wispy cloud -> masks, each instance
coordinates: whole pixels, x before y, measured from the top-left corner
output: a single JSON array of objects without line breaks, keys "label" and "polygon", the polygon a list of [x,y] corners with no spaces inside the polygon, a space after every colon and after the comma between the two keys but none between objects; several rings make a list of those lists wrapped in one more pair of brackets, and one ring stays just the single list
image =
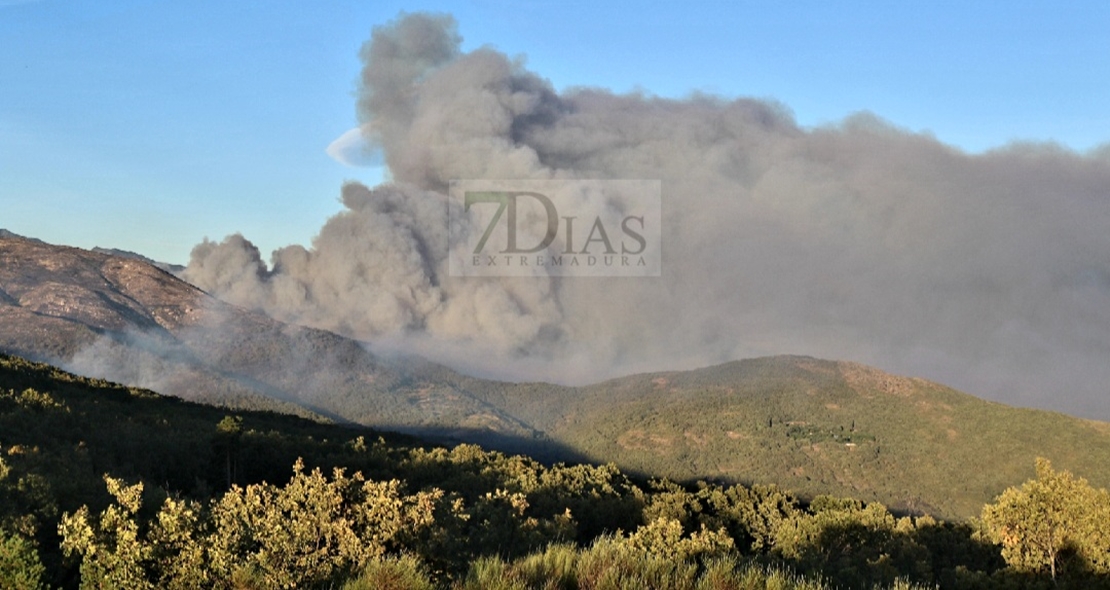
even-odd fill
[{"label": "wispy cloud", "polygon": [[383,162],[380,150],[373,147],[370,143],[366,141],[365,136],[368,131],[368,126],[351,128],[342,134],[325,148],[325,152],[334,160],[349,167],[370,167],[381,166]]}]

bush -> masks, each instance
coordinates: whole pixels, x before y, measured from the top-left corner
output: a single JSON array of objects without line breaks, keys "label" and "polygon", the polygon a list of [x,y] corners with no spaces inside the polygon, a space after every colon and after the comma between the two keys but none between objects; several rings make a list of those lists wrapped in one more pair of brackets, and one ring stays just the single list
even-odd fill
[{"label": "bush", "polygon": [[419,560],[412,556],[407,555],[396,558],[375,559],[369,562],[363,570],[360,576],[347,582],[342,586],[342,590],[433,590],[433,585]]}]

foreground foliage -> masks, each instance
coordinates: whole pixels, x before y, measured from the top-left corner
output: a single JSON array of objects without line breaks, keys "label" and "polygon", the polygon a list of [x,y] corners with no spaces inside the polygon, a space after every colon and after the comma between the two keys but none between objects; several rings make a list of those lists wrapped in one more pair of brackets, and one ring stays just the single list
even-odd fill
[{"label": "foreground foliage", "polygon": [[1003,558],[1017,571],[1039,573],[1048,572],[1055,581],[1061,566],[1074,570],[1110,572],[1110,492],[1104,489],[1096,490],[1083,479],[1074,477],[1069,472],[1055,472],[1048,461],[1041,459],[1037,461],[1037,478],[1024,484],[1019,488],[1009,488],[999,497],[997,502],[984,508],[983,521],[993,541],[1001,544]]},{"label": "foreground foliage", "polygon": [[13,358],[0,357],[0,588],[548,588],[552,589],[927,588],[1098,588],[1110,571],[1110,541],[1105,530],[1110,508],[1107,492],[1040,462],[1035,480],[1007,491],[983,511],[982,521],[943,522],[926,515],[896,515],[880,504],[822,495],[805,501],[780,488],[635,479],[611,465],[543,465],[524,456],[508,456],[469,445],[447,448],[424,446],[417,441],[264,413],[238,414],[78,377]]}]

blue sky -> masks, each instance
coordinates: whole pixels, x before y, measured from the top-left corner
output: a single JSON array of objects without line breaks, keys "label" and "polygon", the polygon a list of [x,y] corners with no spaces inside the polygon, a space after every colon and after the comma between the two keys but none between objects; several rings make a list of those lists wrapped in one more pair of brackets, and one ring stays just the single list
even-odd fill
[{"label": "blue sky", "polygon": [[1053,141],[1082,152],[1110,140],[1110,2],[976,2],[868,3],[790,2],[671,3],[648,7],[639,3],[566,1],[437,3],[433,2],[187,2],[58,0],[0,1],[0,227],[60,244],[128,248],[165,261],[184,263],[196,242],[240,231],[266,252],[289,243],[307,244],[326,218],[339,210],[339,187],[346,178],[378,183],[381,169],[348,167],[327,156],[325,147],[356,124],[353,95],[361,65],[357,53],[373,26],[391,21],[402,11],[451,12],[457,19],[466,50],[489,44],[511,55],[525,55],[527,66],[558,88],[589,85],[677,98],[694,91],[775,99],[790,109],[802,126],[829,125],[860,109],[974,153],[1016,140]]}]

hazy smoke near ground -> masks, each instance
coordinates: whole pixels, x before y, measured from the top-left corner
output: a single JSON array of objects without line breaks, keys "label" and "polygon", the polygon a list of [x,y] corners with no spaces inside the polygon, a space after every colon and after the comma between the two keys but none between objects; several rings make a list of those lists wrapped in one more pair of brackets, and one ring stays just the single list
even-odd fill
[{"label": "hazy smoke near ground", "polygon": [[[1083,155],[1048,145],[1013,145],[973,156],[862,113],[827,128],[801,129],[784,106],[766,101],[699,96],[680,101],[587,88],[559,93],[520,62],[487,47],[463,54],[452,18],[417,14],[375,29],[365,48],[358,112],[368,140],[380,149],[394,182],[371,189],[353,182],[341,189],[345,210],[324,224],[310,250],[294,245],[275,252],[270,266],[242,236],[197,245],[184,278],[227,300],[264,311],[280,319],[328,329],[375,344],[417,352],[485,375],[581,382],[638,370],[685,368],[758,355],[792,353],[866,362],[887,370],[931,378],[986,397],[1110,419],[1110,148]],[[664,264],[661,278],[550,277],[507,279],[448,277],[447,182],[482,178],[645,178],[662,179]]]}]

